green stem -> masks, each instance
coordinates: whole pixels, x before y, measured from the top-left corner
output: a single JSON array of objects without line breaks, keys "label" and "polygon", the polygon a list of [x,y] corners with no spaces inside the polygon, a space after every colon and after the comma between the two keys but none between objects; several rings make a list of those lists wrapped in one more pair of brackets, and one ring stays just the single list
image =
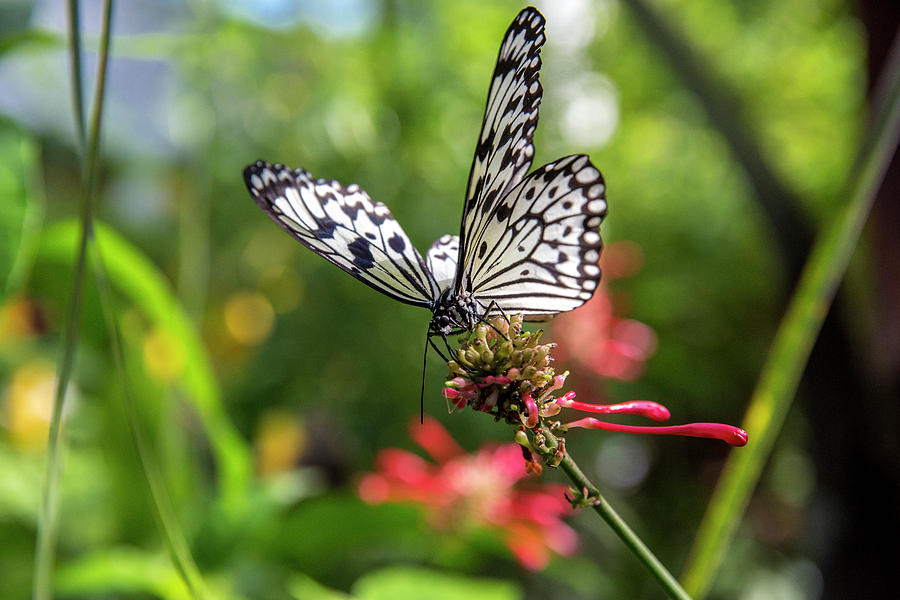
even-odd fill
[{"label": "green stem", "polygon": [[68,30],[73,109],[76,131],[76,139],[79,146],[79,157],[83,160],[85,156],[87,138],[83,97],[81,51],[79,5],[77,0],[68,0]]},{"label": "green stem", "polygon": [[871,206],[900,138],[900,46],[896,46],[895,51],[885,70],[881,101],[857,159],[847,194],[848,201],[817,240],[790,305],[780,325],[742,425],[750,435],[751,443],[747,448],[731,454],[700,527],[682,580],[685,588],[699,598],[706,595],[787,415],[813,345],[859,238]]},{"label": "green stem", "polygon": [[[638,536],[618,514],[602,495],[597,487],[590,481],[567,451],[559,466],[575,485],[584,498],[591,501],[591,506],[635,555],[664,589],[669,597],[678,600],[690,600],[690,597],[680,585],[676,579]],[[543,434],[545,442],[552,452],[557,446],[555,436],[545,427]]]},{"label": "green stem", "polygon": [[[92,221],[93,172],[99,141],[86,144],[83,98],[79,10],[77,0],[70,0],[68,6],[68,23],[73,102],[76,125],[76,134],[82,159],[82,184],[80,218],[81,230],[68,308],[65,318],[61,343],[62,349],[54,395],[54,401],[48,434],[47,455],[47,469],[37,530],[32,596],[34,600],[49,600],[52,596],[52,577],[56,541],[58,534],[59,493],[62,465],[62,418],[65,400],[74,365],[84,287],[86,256]],[[104,51],[108,52],[110,2],[107,2],[102,38]],[[98,72],[98,89],[102,89],[107,60],[104,54]],[[99,140],[100,112],[99,105],[95,112],[95,121],[91,134]],[[102,103],[102,95],[96,104]]]},{"label": "green stem", "polygon": [[[99,155],[102,117],[105,97],[106,76],[110,49],[110,38],[113,4],[113,0],[105,0],[98,58],[98,69],[89,134],[86,151],[85,178],[89,194],[88,198],[91,202],[95,191],[96,173],[96,165]],[[92,214],[89,212],[89,225],[92,221]],[[84,127],[83,123],[79,126]]]}]

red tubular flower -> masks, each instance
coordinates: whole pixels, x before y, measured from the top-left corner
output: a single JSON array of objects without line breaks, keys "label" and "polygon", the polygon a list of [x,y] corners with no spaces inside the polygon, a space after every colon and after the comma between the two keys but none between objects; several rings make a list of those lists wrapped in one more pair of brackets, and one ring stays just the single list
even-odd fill
[{"label": "red tubular flower", "polygon": [[612,431],[631,433],[665,435],[676,435],[706,438],[719,439],[733,446],[745,446],[748,440],[748,436],[745,430],[733,426],[717,423],[695,423],[663,427],[633,426],[600,421],[594,418],[588,417],[567,424],[565,428],[577,428],[600,429]]},{"label": "red tubular flower", "polygon": [[397,449],[384,449],[376,459],[376,472],[365,475],[359,483],[358,494],[367,503],[410,502],[418,505],[425,511],[428,521],[437,528],[456,531],[482,527],[496,532],[521,564],[532,571],[543,568],[553,554],[568,556],[574,553],[577,545],[577,534],[561,520],[573,511],[564,497],[565,485],[533,483],[528,489],[521,485],[528,474],[521,447],[515,443],[484,447],[474,454],[466,454],[436,420],[426,417],[424,423],[413,422],[410,427],[410,435],[435,461],[430,462],[412,453]]},{"label": "red tubular flower", "polygon": [[[692,437],[719,439],[733,446],[745,446],[748,440],[748,435],[742,428],[718,423],[697,423],[669,426],[636,426],[605,422],[592,417],[586,417],[560,426],[562,430],[574,428],[597,429],[628,433],[662,435],[676,435]],[[651,401],[633,401],[610,405],[599,405],[574,401],[575,393],[570,392],[555,401],[556,406],[590,412],[608,414],[626,414],[643,416],[656,421],[669,420],[670,412],[665,406]]]}]

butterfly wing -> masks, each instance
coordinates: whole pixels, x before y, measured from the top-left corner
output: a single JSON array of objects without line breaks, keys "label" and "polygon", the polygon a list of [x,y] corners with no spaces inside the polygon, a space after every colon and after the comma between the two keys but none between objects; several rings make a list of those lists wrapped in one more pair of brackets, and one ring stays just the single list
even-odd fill
[{"label": "butterfly wing", "polygon": [[448,288],[454,281],[457,270],[457,262],[459,250],[459,237],[454,235],[444,235],[434,242],[428,251],[426,257],[427,266],[441,290]]},{"label": "butterfly wing", "polygon": [[[538,119],[538,109],[543,93],[538,77],[541,64],[539,52],[545,40],[544,29],[545,20],[537,10],[529,7],[521,11],[507,31],[501,46],[488,95],[485,114],[470,174],[463,213],[459,263],[466,266],[470,261],[475,239],[480,238],[493,208],[524,177],[531,165],[534,152],[533,137]],[[456,288],[461,290],[462,274],[460,270],[455,279]]]},{"label": "butterfly wing", "polygon": [[335,181],[312,178],[307,171],[258,161],[244,169],[245,182],[253,199],[278,225],[306,247],[385,295],[408,304],[429,307],[440,290],[419,253],[384,204],[372,202],[368,195],[355,184],[345,187]]},{"label": "butterfly wing", "polygon": [[602,244],[598,228],[606,213],[605,186],[602,176],[585,155],[572,155],[541,167],[529,175],[497,204],[486,220],[465,272],[467,287],[486,309],[493,303],[508,314],[523,313],[528,320],[537,320],[577,308],[592,296],[600,279],[599,258]]}]

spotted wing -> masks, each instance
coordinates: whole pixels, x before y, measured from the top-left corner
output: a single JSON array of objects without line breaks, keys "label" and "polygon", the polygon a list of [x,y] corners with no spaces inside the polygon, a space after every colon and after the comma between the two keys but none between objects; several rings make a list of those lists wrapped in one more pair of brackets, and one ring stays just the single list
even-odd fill
[{"label": "spotted wing", "polygon": [[427,253],[426,259],[428,268],[441,290],[448,288],[454,282],[457,270],[457,262],[459,250],[459,237],[454,235],[444,235],[434,242]]},{"label": "spotted wing", "polygon": [[[541,62],[539,51],[545,40],[544,29],[545,19],[536,9],[530,7],[521,11],[508,29],[502,42],[489,91],[484,118],[469,178],[461,227],[461,252],[459,262],[465,266],[472,258],[473,245],[471,240],[482,236],[492,209],[525,175],[530,168],[534,152],[533,137],[538,119],[538,109],[542,95],[542,87],[538,79]],[[458,272],[455,284],[460,289],[462,274]]]},{"label": "spotted wing", "polygon": [[602,176],[585,155],[572,155],[541,167],[529,175],[497,204],[486,220],[465,270],[464,288],[470,290],[486,309],[493,303],[508,314],[523,313],[528,320],[537,320],[577,308],[592,296],[600,279],[599,258],[602,244],[598,228],[606,213],[605,186]]},{"label": "spotted wing", "polygon": [[290,169],[282,165],[257,161],[244,169],[245,182],[253,199],[279,226],[308,248],[378,291],[404,303],[429,307],[439,291],[421,256],[384,204],[372,202],[368,195],[355,184],[345,187],[335,181],[313,178],[303,169]]}]

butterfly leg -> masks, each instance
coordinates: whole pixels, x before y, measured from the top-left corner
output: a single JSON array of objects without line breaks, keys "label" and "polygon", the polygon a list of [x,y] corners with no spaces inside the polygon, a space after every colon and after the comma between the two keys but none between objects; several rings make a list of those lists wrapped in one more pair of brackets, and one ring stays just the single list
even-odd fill
[{"label": "butterfly leg", "polygon": [[448,353],[451,357],[456,355],[454,354],[456,354],[454,350],[450,345],[448,341],[446,336],[442,336],[443,341]]},{"label": "butterfly leg", "polygon": [[[434,342],[431,335],[427,335],[427,342],[435,351],[445,362],[449,362],[451,360]],[[452,356],[453,352],[444,336],[441,336],[444,341],[448,354]]]},{"label": "butterfly leg", "polygon": [[506,313],[495,300],[492,300],[480,317],[478,322],[483,322],[492,328],[497,333],[505,339],[508,338],[508,334],[501,331],[488,320],[488,316],[490,315],[491,311],[495,309],[499,312],[501,317],[505,320],[508,326],[510,325],[510,320]]}]

